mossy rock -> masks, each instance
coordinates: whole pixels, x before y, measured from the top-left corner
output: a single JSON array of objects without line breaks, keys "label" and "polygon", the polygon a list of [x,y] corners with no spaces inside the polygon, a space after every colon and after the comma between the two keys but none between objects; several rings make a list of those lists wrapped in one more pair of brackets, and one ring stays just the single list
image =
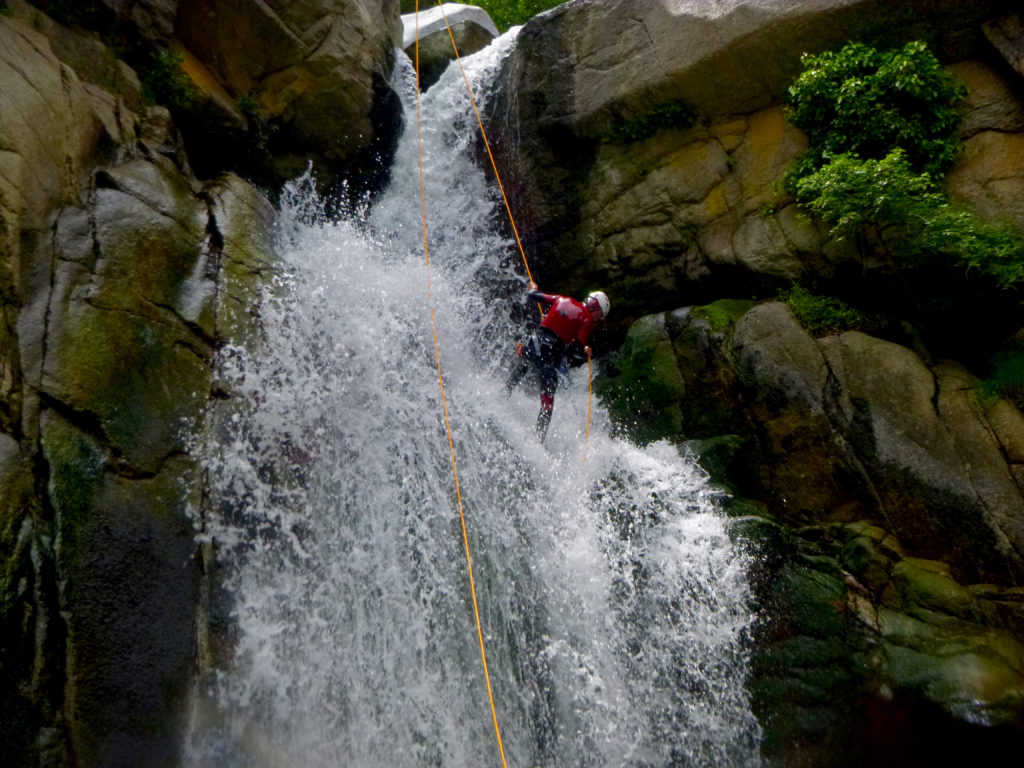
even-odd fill
[{"label": "mossy rock", "polygon": [[206,193],[212,201],[212,211],[222,251],[215,336],[220,340],[254,349],[259,340],[258,325],[255,321],[264,289],[271,283],[277,267],[276,249],[278,237],[276,212],[267,199],[253,187],[237,176],[228,174],[207,187]]},{"label": "mossy rock", "polygon": [[775,586],[774,599],[779,608],[777,612],[785,621],[794,634],[823,638],[839,635],[843,632],[846,606],[846,587],[840,578],[806,567],[790,566],[780,576]]},{"label": "mossy rock", "polygon": [[77,410],[94,415],[102,434],[130,465],[142,471],[155,471],[167,455],[185,450],[189,426],[198,414],[209,390],[211,373],[208,363],[182,343],[177,329],[125,312],[99,310],[88,304],[79,304],[71,307],[63,322],[60,335],[55,339],[46,363],[44,388]]},{"label": "mossy rock", "polygon": [[950,574],[949,566],[943,563],[915,558],[907,558],[895,564],[893,576],[902,606],[910,611],[921,608],[929,609],[970,621],[983,621],[983,616],[976,598],[967,588],[959,584]]},{"label": "mossy rock", "polygon": [[721,299],[706,305],[694,308],[694,314],[707,319],[714,331],[721,333],[730,332],[739,319],[760,302],[755,300],[733,299]]},{"label": "mossy rock", "polygon": [[615,419],[639,442],[650,442],[660,439],[677,437],[682,425],[682,412],[679,404],[686,394],[686,388],[666,328],[664,313],[642,317],[630,327],[617,359],[617,375],[605,377],[599,387],[599,393],[612,412]]},{"label": "mossy rock", "polygon": [[698,462],[708,473],[712,481],[719,485],[727,485],[731,474],[730,469],[735,459],[751,438],[740,435],[719,435],[702,439],[687,440],[684,444],[684,448],[696,458]]},{"label": "mossy rock", "polygon": [[888,643],[885,646],[885,673],[894,690],[934,702],[959,719],[969,722],[997,725],[1018,723],[1024,702],[1024,675],[1005,658],[984,645],[969,646],[955,652],[931,653]]}]

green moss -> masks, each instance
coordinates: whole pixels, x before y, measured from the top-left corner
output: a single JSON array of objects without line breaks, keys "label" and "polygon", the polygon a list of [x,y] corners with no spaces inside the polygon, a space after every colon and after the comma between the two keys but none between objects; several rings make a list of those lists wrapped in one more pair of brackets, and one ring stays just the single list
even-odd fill
[{"label": "green moss", "polygon": [[734,435],[720,435],[701,439],[688,440],[685,445],[695,456],[700,464],[709,474],[713,482],[720,485],[726,485],[730,474],[729,470],[737,454],[750,440],[750,436]]},{"label": "green moss", "polygon": [[76,317],[68,335],[61,338],[55,353],[55,374],[67,390],[66,396],[77,408],[97,416],[105,435],[133,466],[142,469],[153,469],[163,456],[180,446],[183,420],[196,414],[200,394],[208,388],[208,370],[198,357],[180,345],[173,330],[145,318],[122,312],[86,308]]},{"label": "green moss", "polygon": [[861,328],[864,324],[866,318],[858,311],[834,297],[814,295],[798,285],[780,297],[790,308],[803,327],[814,335],[822,335]]},{"label": "green moss", "polygon": [[[51,503],[57,513],[62,531],[70,532],[84,524],[93,509],[95,497],[101,484],[107,461],[106,456],[93,440],[63,419],[51,414],[44,419],[42,441],[44,455],[49,466],[48,491]],[[68,554],[67,544],[75,538],[64,540],[62,552]]]},{"label": "green moss", "polygon": [[759,302],[753,300],[731,299],[720,299],[710,304],[694,308],[694,314],[705,319],[710,323],[713,330],[721,332],[731,329],[739,319]]},{"label": "green moss", "polygon": [[665,130],[685,130],[691,128],[696,122],[697,112],[692,106],[682,101],[675,100],[662,103],[640,117],[619,123],[606,132],[603,137],[605,141],[613,143],[633,143],[645,140]]},{"label": "green moss", "polygon": [[779,615],[784,615],[795,633],[808,637],[826,638],[842,634],[845,608],[846,588],[840,579],[817,570],[805,568],[790,568],[785,571],[776,584],[776,598],[784,608]]},{"label": "green moss", "polygon": [[257,115],[259,106],[257,102],[251,97],[247,95],[243,95],[238,98],[237,105],[240,111],[247,117],[253,117]]},{"label": "green moss", "polygon": [[626,429],[635,440],[646,442],[678,435],[682,425],[682,413],[680,402],[685,394],[685,386],[673,348],[665,327],[664,314],[644,316],[632,325],[619,352],[617,375],[602,378],[598,393],[611,410],[618,424]]}]

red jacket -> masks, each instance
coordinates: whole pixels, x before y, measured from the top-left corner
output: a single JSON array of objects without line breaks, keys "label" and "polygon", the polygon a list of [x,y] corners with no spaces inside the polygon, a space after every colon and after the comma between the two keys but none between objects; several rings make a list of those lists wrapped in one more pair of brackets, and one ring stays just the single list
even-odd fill
[{"label": "red jacket", "polygon": [[541,327],[547,328],[552,331],[567,345],[577,340],[583,347],[587,345],[588,338],[594,326],[594,321],[589,311],[583,303],[569,297],[546,294],[539,291],[534,291],[529,294],[529,299],[552,305],[541,322]]}]

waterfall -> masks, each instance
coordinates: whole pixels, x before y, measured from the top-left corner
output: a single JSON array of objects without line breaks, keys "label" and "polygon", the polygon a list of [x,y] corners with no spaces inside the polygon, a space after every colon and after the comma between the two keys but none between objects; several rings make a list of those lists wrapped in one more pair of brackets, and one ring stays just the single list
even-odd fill
[{"label": "waterfall", "polygon": [[[282,204],[285,226],[279,275],[263,301],[261,342],[222,350],[220,378],[233,396],[216,402],[197,445],[209,475],[207,537],[217,548],[213,666],[196,693],[184,762],[197,768],[500,766],[478,646],[435,362],[422,243],[413,86],[407,59],[395,77],[408,113],[389,189],[372,208],[337,222],[324,221],[303,180],[292,185]],[[596,402],[585,463],[586,366],[561,383],[546,443],[536,439],[537,393],[524,384],[508,398],[503,388],[515,338],[506,286],[524,287],[513,245],[500,234],[498,192],[471,157],[476,125],[457,65],[424,95],[422,132],[433,296],[447,398],[495,704],[509,766],[757,766],[760,733],[743,686],[752,617],[744,553],[732,544],[705,473],[668,443],[639,448],[610,435],[608,416]],[[483,94],[515,38],[512,31],[464,62],[477,95]]]}]

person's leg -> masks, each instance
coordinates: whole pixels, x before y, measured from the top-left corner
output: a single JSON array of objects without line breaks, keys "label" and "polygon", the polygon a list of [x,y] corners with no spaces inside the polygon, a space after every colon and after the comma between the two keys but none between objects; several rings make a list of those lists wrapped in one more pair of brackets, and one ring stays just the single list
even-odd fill
[{"label": "person's leg", "polygon": [[539,371],[541,387],[540,396],[541,407],[537,421],[537,431],[539,439],[543,442],[545,438],[551,419],[553,408],[554,396],[558,381],[558,373],[554,367],[548,366]]},{"label": "person's leg", "polygon": [[526,347],[522,344],[517,345],[517,357],[512,370],[506,382],[506,392],[509,396],[513,389],[518,385],[529,369],[531,362],[526,353]]}]

